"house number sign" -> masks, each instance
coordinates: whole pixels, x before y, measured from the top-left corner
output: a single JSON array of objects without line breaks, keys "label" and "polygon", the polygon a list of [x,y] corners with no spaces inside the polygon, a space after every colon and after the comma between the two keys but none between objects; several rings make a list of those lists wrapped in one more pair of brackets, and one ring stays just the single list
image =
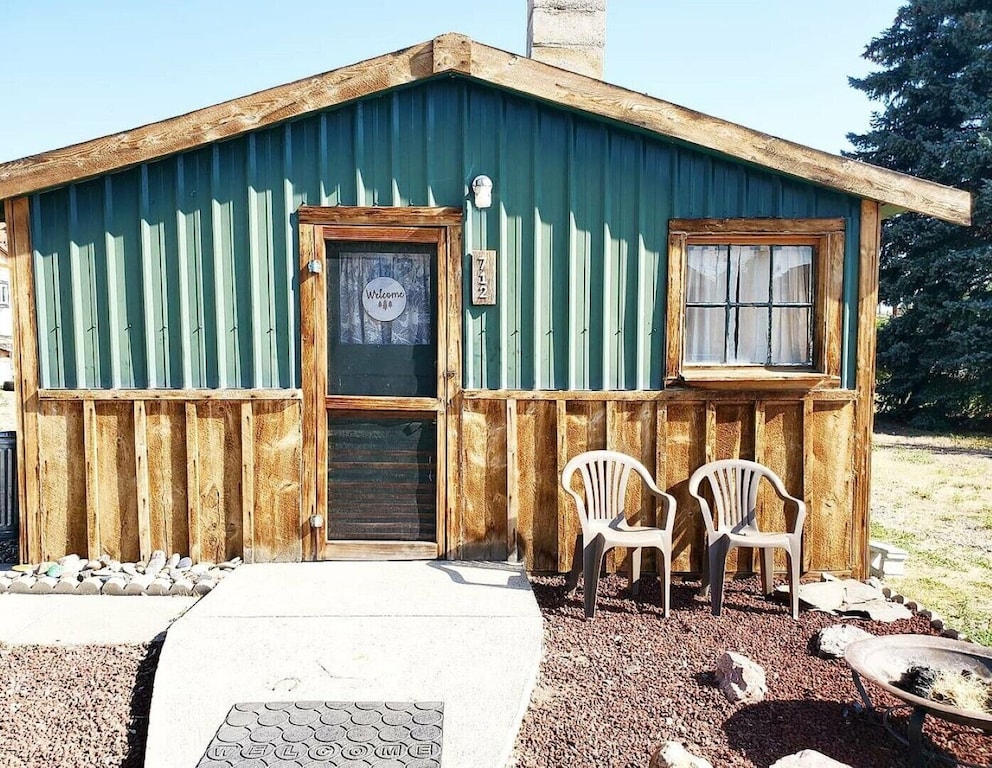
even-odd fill
[{"label": "house number sign", "polygon": [[496,305],[496,264],[497,254],[495,250],[474,250],[471,255],[472,261],[471,279],[472,283],[472,305]]},{"label": "house number sign", "polygon": [[407,299],[406,291],[398,281],[388,277],[376,277],[369,281],[363,289],[362,300],[365,312],[375,320],[386,322],[394,320],[404,311]]}]

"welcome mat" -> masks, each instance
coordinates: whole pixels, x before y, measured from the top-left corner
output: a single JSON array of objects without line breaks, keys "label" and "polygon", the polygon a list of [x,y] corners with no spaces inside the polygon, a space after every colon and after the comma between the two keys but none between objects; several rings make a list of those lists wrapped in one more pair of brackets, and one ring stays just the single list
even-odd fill
[{"label": "welcome mat", "polygon": [[441,768],[443,702],[266,702],[234,704],[198,764],[198,768],[344,768],[360,765],[375,768]]}]

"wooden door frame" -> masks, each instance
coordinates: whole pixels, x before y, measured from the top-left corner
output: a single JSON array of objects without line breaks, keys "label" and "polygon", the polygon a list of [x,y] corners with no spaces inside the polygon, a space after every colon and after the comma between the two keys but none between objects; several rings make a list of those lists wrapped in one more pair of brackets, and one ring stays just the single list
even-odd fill
[{"label": "wooden door frame", "polygon": [[[462,209],[451,207],[322,207],[302,206],[298,211],[301,351],[301,371],[303,398],[302,526],[303,559],[318,559],[327,552],[325,529],[314,531],[309,520],[316,514],[326,519],[327,505],[326,463],[327,459],[327,360],[325,227],[351,238],[373,239],[385,229],[408,229],[408,239],[438,243],[438,313],[437,332],[438,354],[438,447],[436,551],[419,541],[402,545],[390,542],[344,542],[334,547],[334,556],[347,559],[425,559],[445,556],[454,546],[452,526],[456,516],[459,420],[454,412],[460,404],[462,383]],[[347,403],[361,407],[384,406],[384,398],[347,397]],[[320,266],[311,272],[311,261]],[[436,239],[427,236],[433,229]]]}]

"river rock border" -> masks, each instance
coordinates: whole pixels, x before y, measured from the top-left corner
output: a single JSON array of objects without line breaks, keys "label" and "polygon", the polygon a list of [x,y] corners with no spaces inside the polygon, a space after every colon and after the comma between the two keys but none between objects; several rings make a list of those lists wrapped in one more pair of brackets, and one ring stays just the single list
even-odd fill
[{"label": "river rock border", "polygon": [[205,562],[193,563],[191,558],[175,553],[167,557],[163,550],[156,550],[147,561],[123,562],[105,554],[96,559],[87,559],[75,554],[67,555],[53,562],[44,562],[34,565],[15,566],[13,570],[0,571],[0,593],[21,594],[61,594],[130,596],[135,595],[165,596],[201,596],[207,594],[228,574],[243,562],[239,556],[221,563]]}]

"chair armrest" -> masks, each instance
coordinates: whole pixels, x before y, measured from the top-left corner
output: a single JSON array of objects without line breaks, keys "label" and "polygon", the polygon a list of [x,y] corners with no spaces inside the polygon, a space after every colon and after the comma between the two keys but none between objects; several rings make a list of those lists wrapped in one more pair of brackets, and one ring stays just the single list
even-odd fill
[{"label": "chair armrest", "polygon": [[711,536],[715,533],[715,528],[712,513],[708,503],[704,497],[699,493],[699,485],[706,475],[703,471],[704,468],[700,468],[690,477],[688,488],[689,494],[695,498],[699,507],[706,529],[708,535]]},{"label": "chair armrest", "polygon": [[662,527],[670,536],[673,531],[677,505],[677,501],[674,496],[666,492],[659,492],[656,496],[662,499],[664,508],[665,521]]},{"label": "chair armrest", "polygon": [[776,492],[780,499],[795,506],[797,511],[795,523],[793,529],[790,533],[797,533],[801,535],[806,514],[806,506],[804,501],[788,494],[783,485],[777,476],[766,476],[771,482]]}]

